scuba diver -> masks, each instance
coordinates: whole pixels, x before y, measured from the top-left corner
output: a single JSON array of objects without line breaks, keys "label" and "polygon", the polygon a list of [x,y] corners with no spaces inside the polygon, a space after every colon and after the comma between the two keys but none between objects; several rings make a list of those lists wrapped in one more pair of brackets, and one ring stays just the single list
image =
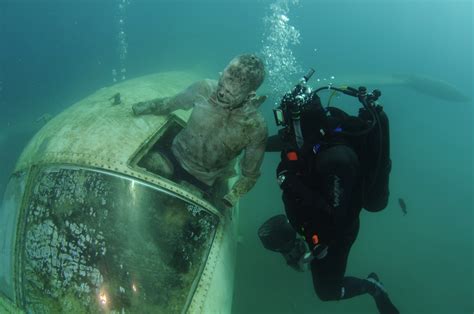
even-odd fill
[{"label": "scuba diver", "polygon": [[[281,159],[276,172],[286,213],[272,217],[259,228],[258,234],[265,248],[282,254],[289,265],[300,272],[310,267],[315,292],[322,301],[342,300],[368,293],[373,297],[380,313],[400,313],[391,301],[386,290],[375,273],[370,274],[364,279],[345,275],[346,266],[350,249],[357,237],[359,229],[359,215],[362,208],[374,212],[384,209],[388,202],[388,184],[391,168],[388,119],[381,106],[376,103],[381,94],[378,90],[368,93],[365,87],[355,88],[326,86],[313,91],[306,84],[315,71],[311,70],[290,92],[284,95],[278,108],[274,109],[276,124],[283,127],[277,136],[269,137],[267,151],[281,151]],[[325,89],[355,97],[363,104],[357,116],[351,116],[342,110],[329,106],[333,93],[329,99],[328,106],[323,108],[318,92]]]}]

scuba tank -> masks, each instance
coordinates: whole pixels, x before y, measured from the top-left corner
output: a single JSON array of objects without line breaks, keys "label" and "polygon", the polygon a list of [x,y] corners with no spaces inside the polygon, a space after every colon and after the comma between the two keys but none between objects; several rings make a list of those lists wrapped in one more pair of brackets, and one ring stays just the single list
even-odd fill
[{"label": "scuba tank", "polygon": [[352,116],[340,109],[332,107],[327,109],[341,126],[341,133],[344,142],[355,151],[359,159],[363,175],[362,198],[362,207],[368,211],[373,212],[377,212],[382,210],[388,205],[389,193],[389,177],[391,169],[389,120],[381,105],[370,104],[372,105],[361,107],[357,116]]},{"label": "scuba tank", "polygon": [[[383,110],[382,106],[378,105],[373,108],[377,119],[377,127],[371,130],[365,137],[365,148],[358,152],[361,160],[365,175],[364,177],[363,198],[363,207],[370,212],[379,212],[387,206],[389,197],[389,177],[391,169],[390,148],[389,119]],[[368,112],[366,108],[360,108],[358,117],[366,122],[372,120],[372,115]]]},{"label": "scuba tank", "polygon": [[[371,212],[379,212],[387,206],[389,197],[389,177],[391,169],[389,125],[389,120],[381,105],[376,105],[369,108],[361,107],[357,116],[351,116],[344,111],[335,107],[328,107],[327,110],[330,114],[331,123],[332,127],[339,126],[337,134],[334,132],[325,138],[326,143],[319,142],[320,150],[333,145],[344,144],[352,148],[357,155],[360,162],[363,182],[361,199],[363,208]],[[367,127],[373,124],[374,118],[376,122],[373,128]],[[315,143],[311,142],[309,146],[313,147]]]}]

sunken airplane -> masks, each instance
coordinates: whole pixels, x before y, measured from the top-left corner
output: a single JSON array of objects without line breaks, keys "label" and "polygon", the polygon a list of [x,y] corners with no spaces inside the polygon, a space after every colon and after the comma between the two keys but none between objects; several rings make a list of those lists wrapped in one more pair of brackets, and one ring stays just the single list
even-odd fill
[{"label": "sunken airplane", "polygon": [[[75,104],[50,120],[34,135],[17,161],[6,190],[0,212],[0,312],[15,313],[83,312],[158,313],[178,312],[197,313],[231,313],[239,206],[230,211],[223,211],[206,200],[191,185],[169,180],[171,166],[158,156],[158,148],[169,146],[173,137],[184,127],[191,112],[179,110],[167,117],[150,115],[137,119],[132,116],[131,104],[147,99],[169,96],[201,78],[190,73],[168,72],[133,79],[100,90]],[[365,78],[360,76],[333,83],[357,86],[402,85],[432,96],[451,101],[470,101],[451,84],[419,76],[370,76]],[[2,148],[16,138],[13,131],[7,127],[0,137]],[[119,92],[122,102],[116,106],[109,99]]]},{"label": "sunken airplane", "polygon": [[[169,72],[134,79],[100,90],[72,106],[49,121],[31,139],[18,160],[6,189],[0,213],[0,312],[53,313],[83,313],[87,312],[142,313],[230,313],[232,303],[235,259],[237,239],[238,205],[232,210],[223,210],[210,203],[193,186],[168,179],[173,167],[158,156],[159,147],[169,147],[173,138],[185,125],[190,112],[179,110],[167,117],[151,115],[138,119],[132,115],[131,104],[146,99],[168,96],[186,87],[200,78],[189,73]],[[111,104],[110,97],[120,92],[122,101],[120,105]]]}]

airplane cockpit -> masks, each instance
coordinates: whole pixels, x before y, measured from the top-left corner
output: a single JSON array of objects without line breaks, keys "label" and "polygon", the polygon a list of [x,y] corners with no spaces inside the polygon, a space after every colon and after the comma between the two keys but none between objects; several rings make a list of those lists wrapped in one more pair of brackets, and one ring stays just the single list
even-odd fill
[{"label": "airplane cockpit", "polygon": [[[173,137],[185,124],[190,113],[181,110],[167,117],[151,116],[136,118],[131,114],[130,105],[138,100],[173,94],[197,78],[191,74],[178,71],[147,76],[102,89],[67,109],[47,123],[32,139],[20,157],[8,184],[0,211],[0,311],[45,313],[54,312],[118,312],[123,313],[230,312],[232,300],[238,206],[231,211],[220,210],[189,184],[171,180],[172,166],[159,153],[160,148],[169,146]],[[110,103],[109,97],[119,91],[122,96],[123,104]]]}]

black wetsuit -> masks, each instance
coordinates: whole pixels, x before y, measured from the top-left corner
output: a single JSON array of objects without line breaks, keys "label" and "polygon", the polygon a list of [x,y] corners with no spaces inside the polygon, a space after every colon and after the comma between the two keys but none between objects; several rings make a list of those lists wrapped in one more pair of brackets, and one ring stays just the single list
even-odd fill
[{"label": "black wetsuit", "polygon": [[[299,174],[286,178],[289,182],[283,186],[283,199],[287,216],[293,227],[304,236],[309,244],[313,246],[312,237],[315,233],[322,244],[328,245],[328,255],[323,259],[313,261],[311,266],[315,291],[322,300],[335,300],[340,298],[347,260],[350,249],[357,236],[359,225],[359,215],[361,208],[361,191],[359,162],[356,154],[350,147],[341,144],[329,147],[311,156],[306,156],[303,168]],[[277,172],[283,167],[281,163]]]},{"label": "black wetsuit", "polygon": [[321,259],[314,259],[311,264],[313,283],[315,291],[319,298],[324,301],[345,299],[366,293],[373,295],[381,313],[398,313],[385,294],[380,294],[375,285],[368,280],[345,276],[346,266],[350,249],[357,237],[359,229],[359,216],[362,206],[362,180],[360,163],[356,154],[351,148],[340,141],[335,141],[339,144],[328,145],[316,153],[306,153],[300,164],[298,171],[285,171],[288,167],[286,161],[282,161],[277,168],[277,175],[283,172],[287,175],[281,186],[283,191],[283,200],[287,216],[294,229],[305,237],[310,247],[314,247],[313,236],[316,234],[320,243],[328,246],[327,255]]}]

